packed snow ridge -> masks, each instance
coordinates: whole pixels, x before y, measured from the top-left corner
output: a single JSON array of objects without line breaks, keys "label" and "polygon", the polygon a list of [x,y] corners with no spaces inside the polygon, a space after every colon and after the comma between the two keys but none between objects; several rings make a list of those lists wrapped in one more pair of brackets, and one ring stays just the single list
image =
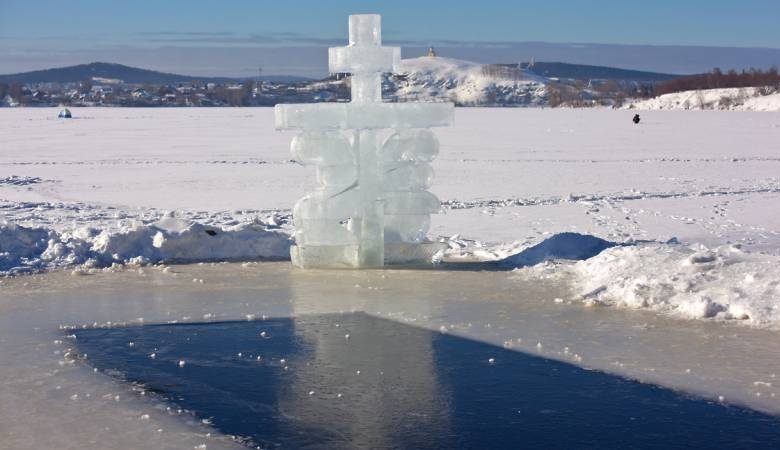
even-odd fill
[{"label": "packed snow ridge", "polygon": [[189,262],[268,259],[273,260],[289,258],[290,235],[279,230],[277,226],[257,220],[223,228],[203,225],[170,217],[166,217],[152,224],[145,224],[139,221],[132,221],[116,229],[98,229],[86,226],[60,232],[45,227],[26,227],[8,223],[0,223],[0,275],[13,275],[39,270],[73,266],[84,268],[96,268],[109,267],[115,264],[144,264],[160,262]]},{"label": "packed snow ridge", "polygon": [[780,265],[780,257],[743,251],[737,246],[727,245],[710,248],[699,245],[687,245],[671,242],[667,243],[649,243],[633,246],[611,246],[596,256],[572,264],[550,267],[547,263],[521,270],[537,275],[569,277],[573,279],[574,297],[589,307],[607,306],[648,310],[682,319],[706,319],[735,322],[758,327],[780,329],[780,274],[777,269]]},{"label": "packed snow ridge", "polygon": [[727,110],[750,111],[780,111],[780,93],[764,88],[746,87],[748,88],[730,88],[686,91],[661,95],[657,97],[645,100],[638,100],[623,106],[628,109],[651,110]]},{"label": "packed snow ridge", "polygon": [[[484,255],[482,262],[487,270],[519,268],[535,276],[566,278],[572,283],[574,298],[587,306],[604,306],[649,310],[679,318],[730,321],[763,328],[780,328],[780,256],[747,252],[732,244],[709,249],[700,245],[682,245],[673,240],[668,243],[614,243],[592,236],[573,233],[559,233],[502,259]],[[223,227],[205,225],[172,217],[165,217],[151,224],[130,221],[118,229],[96,229],[87,226],[60,232],[40,227],[26,227],[8,223],[0,224],[0,275],[14,275],[55,268],[76,267],[78,273],[123,264],[140,265],[153,263],[218,261],[289,260],[290,230],[259,220]],[[458,260],[460,248],[452,245],[447,257]]]}]

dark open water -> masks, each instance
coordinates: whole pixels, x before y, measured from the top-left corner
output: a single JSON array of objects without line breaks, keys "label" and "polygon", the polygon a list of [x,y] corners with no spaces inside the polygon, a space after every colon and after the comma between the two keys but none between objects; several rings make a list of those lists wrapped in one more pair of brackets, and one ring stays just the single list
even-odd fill
[{"label": "dark open water", "polygon": [[713,402],[595,371],[359,313],[239,322],[157,325],[75,331],[80,352],[87,353],[91,364],[128,382],[140,383],[166,400],[209,421],[224,434],[242,437],[248,445],[270,448],[468,448],[480,449],[557,448],[780,448],[780,418]]}]

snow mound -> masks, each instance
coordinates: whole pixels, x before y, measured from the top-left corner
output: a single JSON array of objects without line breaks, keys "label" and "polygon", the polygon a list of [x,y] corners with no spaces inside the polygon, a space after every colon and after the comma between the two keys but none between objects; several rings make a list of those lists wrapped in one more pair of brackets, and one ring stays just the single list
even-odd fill
[{"label": "snow mound", "polygon": [[441,100],[452,101],[459,105],[507,104],[532,105],[544,104],[546,79],[524,70],[515,71],[503,70],[497,66],[488,66],[477,63],[449,58],[428,56],[401,60],[399,73],[405,78],[396,82],[396,96],[403,101],[422,101]]},{"label": "snow mound", "polygon": [[626,109],[653,110],[729,110],[752,111],[780,111],[780,92],[762,96],[762,89],[751,87],[749,88],[730,88],[686,91],[661,95],[651,99],[635,101],[627,105]]},{"label": "snow mound", "polygon": [[571,269],[575,276],[575,289],[579,291],[581,299],[588,305],[604,305],[651,310],[680,318],[693,319],[735,320],[755,326],[780,328],[780,257],[757,253],[746,252],[734,246],[722,246],[711,249],[701,246],[649,244],[639,246],[611,248],[590,259],[576,263]]},{"label": "snow mound", "polygon": [[584,260],[596,256],[604,250],[619,244],[593,236],[570,232],[564,232],[552,236],[537,244],[497,262],[500,267],[517,267],[532,266],[550,260],[562,259],[573,260]]},{"label": "snow mound", "polygon": [[41,183],[43,180],[39,177],[20,176],[12,175],[4,178],[0,178],[0,185],[19,186],[24,186]]},{"label": "snow mound", "polygon": [[30,228],[7,223],[0,225],[0,275],[10,275],[38,270],[77,265],[88,267],[107,267],[117,263],[194,262],[232,260],[288,259],[291,242],[289,235],[273,225],[257,220],[223,228],[204,225],[168,217],[151,224],[135,223],[114,230],[83,227],[61,232],[45,228]]}]

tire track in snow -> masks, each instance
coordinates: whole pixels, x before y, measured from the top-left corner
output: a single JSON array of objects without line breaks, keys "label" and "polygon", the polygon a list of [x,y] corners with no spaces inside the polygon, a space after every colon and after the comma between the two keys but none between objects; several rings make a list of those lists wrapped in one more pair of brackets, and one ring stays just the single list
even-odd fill
[{"label": "tire track in snow", "polygon": [[667,199],[694,198],[724,196],[735,196],[755,194],[780,193],[780,185],[761,187],[753,187],[738,189],[723,188],[684,192],[641,192],[597,195],[599,194],[571,194],[565,197],[531,198],[521,198],[491,199],[463,201],[459,200],[452,200],[442,201],[442,208],[453,210],[480,208],[493,208],[555,205],[565,203],[610,202],[617,202],[650,199]]}]

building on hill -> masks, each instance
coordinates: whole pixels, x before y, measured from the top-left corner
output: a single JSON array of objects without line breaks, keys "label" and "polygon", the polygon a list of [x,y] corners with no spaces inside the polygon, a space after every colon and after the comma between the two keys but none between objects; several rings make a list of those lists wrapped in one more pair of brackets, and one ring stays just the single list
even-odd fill
[{"label": "building on hill", "polygon": [[437,55],[433,47],[432,46],[430,47],[429,48],[426,56],[431,57],[436,57]]}]

